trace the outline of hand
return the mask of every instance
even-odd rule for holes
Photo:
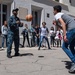
[[[20,24],[20,21],[16,21],[17,24]]]
[[[22,23],[21,21],[21,25],[25,25]]]
[[[63,38],[65,42],[69,42],[68,41],[66,34]]]
[[[56,25],[56,21],[53,21],[53,25]]]

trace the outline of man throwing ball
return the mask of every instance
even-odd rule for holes
[[[18,13],[18,10],[20,9],[17,8],[12,11],[13,15],[9,18],[8,27],[8,33],[7,46],[7,57],[10,58],[11,58],[11,52],[12,44],[14,41],[15,51],[15,56],[19,56],[19,27],[22,27],[23,25],[23,23],[21,23],[19,18],[17,17]]]
[[[72,61],[72,65],[69,72],[74,72],[75,70],[75,48],[74,50],[75,42],[75,22],[74,18],[66,14],[62,13],[61,14],[62,7],[59,5],[57,5],[53,7],[54,11],[55,18],[55,22],[53,24],[63,29],[63,40],[64,40],[62,48],[64,51],[68,56],[71,60]]]

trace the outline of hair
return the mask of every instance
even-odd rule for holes
[[[41,23],[46,25],[46,22],[43,22]]]
[[[62,7],[59,5],[57,5],[53,7],[55,11],[56,10],[57,12],[61,12],[62,11]]]
[[[52,30],[54,30],[54,27],[49,28]]]

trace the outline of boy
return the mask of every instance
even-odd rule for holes
[[[38,50],[40,50],[41,45],[43,41],[44,38],[46,40],[48,45],[48,49],[51,49],[49,44],[48,37],[47,36],[49,32],[47,26],[46,28],[46,23],[44,22],[43,21],[42,26],[40,30],[40,42]]]
[[[71,60],[73,63],[71,67],[69,72],[74,72],[75,70],[75,52],[74,48],[75,44],[75,22],[74,18],[73,18],[66,14],[62,13],[61,14],[62,7],[59,5],[57,5],[53,7],[54,11],[55,18],[55,22],[53,24],[63,29],[63,40],[64,40],[62,48]]]

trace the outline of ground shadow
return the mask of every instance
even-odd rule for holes
[[[26,53],[18,55],[21,57],[24,56],[34,56],[34,54],[30,53]],[[11,57],[15,57],[17,56],[13,56]]]

